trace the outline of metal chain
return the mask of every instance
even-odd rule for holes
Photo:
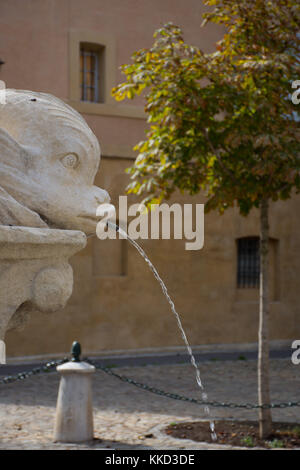
[[[240,403],[240,404],[228,402],[227,403],[214,401],[203,401],[174,393],[168,392],[162,390],[137,381],[131,378],[118,374],[111,369],[103,366],[95,361],[85,358],[84,361],[94,365],[96,369],[100,370],[124,382],[158,395],[173,399],[192,403],[204,406],[231,408],[240,408],[248,410],[262,408],[266,409],[271,408],[277,408],[300,407],[300,401],[296,402],[289,402],[265,404],[261,405],[248,403]],[[57,366],[69,361],[68,357],[62,359],[48,362],[42,366],[33,369],[29,371],[22,372],[15,375],[6,376],[0,380],[0,384],[8,384],[17,381],[21,381],[34,375],[55,371]]]
[[[110,368],[105,367],[98,363],[88,359],[85,359],[86,361],[95,366],[96,369],[101,370],[106,373],[122,381],[133,385],[144,390],[151,392],[158,395],[177,400],[193,403],[198,405],[216,407],[232,408],[255,409],[261,408],[265,409],[272,408],[272,409],[277,408],[300,407],[300,401],[296,402],[276,403],[267,404],[259,405],[260,404],[242,403],[238,404],[234,403],[228,403],[213,401],[203,401],[193,398],[188,397],[174,393],[164,391],[160,389],[138,382],[131,378],[116,373]]]
[[[48,372],[55,371],[55,367],[69,361],[68,357],[63,359],[50,361],[43,365],[39,367],[33,368],[33,369],[29,371],[21,372],[15,375],[10,375],[0,379],[0,384],[6,384],[11,383],[16,381],[20,381],[43,372],[47,373]]]

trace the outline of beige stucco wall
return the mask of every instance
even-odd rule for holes
[[[80,104],[76,99],[76,68],[74,64],[74,41],[81,37],[98,37],[109,45],[112,56],[109,83],[114,84],[121,80],[118,65],[128,62],[133,50],[151,45],[153,31],[165,22],[172,21],[182,27],[186,40],[208,50],[213,48],[221,33],[217,28],[200,29],[202,7],[200,0],[125,0],[2,0],[0,7],[0,58],[6,62],[0,69],[0,78],[10,87],[49,92],[69,102],[81,112],[100,140],[103,157],[96,183],[110,192],[113,203],[117,204],[119,195],[124,194],[128,178],[124,170],[131,165],[133,154],[132,147],[143,138],[146,126],[141,103],[114,103],[109,97],[104,105]],[[116,244],[116,249],[96,239],[90,239],[87,248],[72,260],[75,281],[73,295],[64,311],[49,315],[36,313],[23,331],[11,331],[7,337],[7,351],[9,356],[52,354],[67,351],[74,338],[80,340],[85,351],[146,348],[182,345],[182,340],[168,305],[147,266],[131,246]],[[205,217],[205,247],[199,251],[185,251],[184,240],[146,240],[141,243],[165,281],[180,313],[191,344],[255,342],[257,338],[258,316],[258,293],[257,289],[241,290],[236,288],[236,237],[258,235],[258,215],[255,211],[245,220],[234,209],[221,216],[213,212]],[[270,312],[270,339],[295,339],[300,335],[298,298],[300,239],[299,235],[300,223],[298,218],[300,203],[299,196],[295,196],[291,201],[272,204],[270,222],[271,237],[278,240],[276,260],[272,262],[273,291]],[[175,195],[171,202],[203,202],[200,196],[192,198]],[[124,275],[114,275],[123,269]]]

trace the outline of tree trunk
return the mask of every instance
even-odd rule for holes
[[[270,404],[269,379],[269,348],[268,327],[269,305],[269,292],[268,288],[269,272],[269,235],[268,212],[268,200],[265,199],[261,201],[260,212],[260,289],[259,314],[258,353],[258,405]],[[271,434],[272,426],[272,418],[270,408],[259,408],[259,430],[260,438],[266,438]]]

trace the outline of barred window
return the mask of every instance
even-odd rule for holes
[[[80,50],[80,76],[81,98],[82,101],[95,102],[103,102],[104,90],[104,47],[99,45],[93,44],[81,43]]]
[[[259,286],[260,264],[259,251],[259,247],[260,241],[259,237],[245,237],[237,240],[238,261],[237,266],[237,284],[238,288],[256,288]]]

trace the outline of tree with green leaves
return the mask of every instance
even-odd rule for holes
[[[143,202],[149,206],[168,198],[176,189],[194,195],[201,191],[206,195],[205,211],[216,209],[222,214],[229,207],[237,206],[243,216],[247,216],[252,208],[260,208],[260,273],[258,389],[260,435],[263,439],[271,433],[272,421],[270,408],[260,406],[270,404],[269,380],[268,312],[269,308],[268,277],[268,255],[269,233],[268,210],[270,201],[290,198],[293,193],[300,191],[300,134],[296,108],[291,99],[292,82],[300,78],[300,3],[290,0],[206,0],[205,5],[212,7],[204,16],[203,24],[210,22],[226,27],[224,37],[217,43],[215,53],[204,53],[199,48],[185,43],[180,28],[170,23],[155,31],[153,47],[134,52],[131,64],[122,67],[127,79],[111,91],[117,100],[143,95],[149,124],[146,139],[135,146],[138,155],[133,166],[128,170],[132,179],[127,192],[145,196]]]

